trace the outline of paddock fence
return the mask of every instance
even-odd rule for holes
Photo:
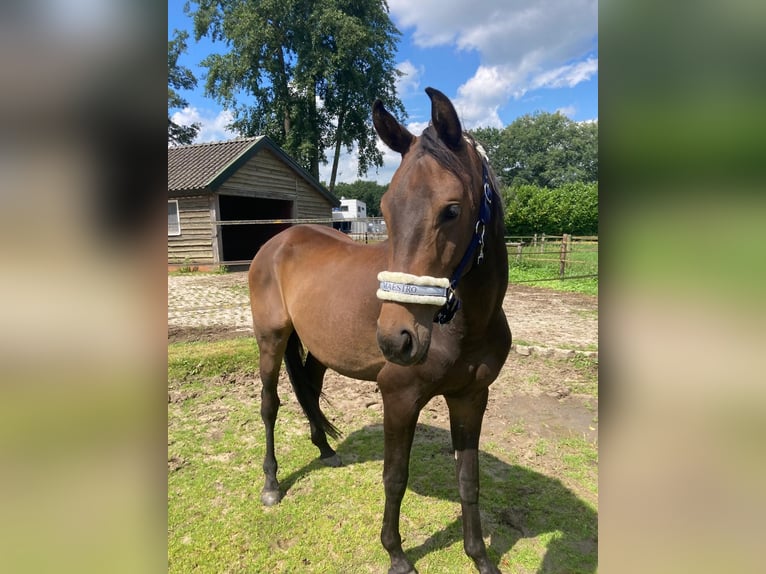
[[[318,224],[331,226],[343,232],[356,241],[367,243],[386,240],[387,236],[387,229],[383,217],[369,217],[365,218],[348,218],[344,219],[330,218],[277,219],[263,220],[241,220],[219,221],[210,224],[215,227],[221,227],[233,225],[279,225]]]
[[[527,282],[598,278],[598,236],[550,235],[542,233],[529,236],[506,236],[506,244],[509,256],[509,266],[523,269],[538,268],[549,276],[515,282]]]
[[[519,280],[513,282],[531,282],[576,279],[598,279],[598,236],[550,235],[541,233],[524,236],[506,236],[505,241],[511,269],[535,269],[540,277],[535,279]],[[345,233],[355,241],[368,244],[384,241],[388,236],[385,222],[382,217],[340,219],[332,218],[275,219],[215,221],[211,225],[213,235],[220,235],[219,230],[225,226],[258,225],[281,227],[299,224],[317,224],[331,226]],[[221,261],[218,265],[223,268],[234,268],[249,264],[251,259]],[[196,267],[198,262],[186,260],[182,262],[187,266]],[[168,261],[169,265],[173,264],[178,265],[180,261]]]

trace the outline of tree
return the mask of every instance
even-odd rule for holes
[[[359,176],[373,166],[382,166],[382,154],[377,148],[369,107],[379,97],[389,109],[404,116],[404,109],[395,92],[397,73],[394,62],[396,42],[400,34],[389,18],[385,0],[194,0],[198,10],[191,11],[197,39],[208,35],[212,40],[226,42],[228,53],[210,55],[201,63],[208,68],[205,92],[230,109],[234,114],[233,128],[244,135],[268,135],[301,165],[318,178],[320,162],[326,163],[324,150],[330,146],[334,152],[330,190],[334,188],[340,149],[345,146],[350,152],[355,143],[359,154]]]
[[[376,97],[391,105],[393,110],[404,116],[404,109],[395,92],[395,80],[399,73],[394,65],[396,43],[399,33],[390,20],[385,4],[379,0],[339,0],[335,2],[318,2],[317,19],[321,37],[328,39],[326,54],[330,54],[330,62],[325,66],[329,73],[321,81],[321,96],[324,106],[334,125],[331,141],[333,149],[332,167],[329,189],[334,190],[340,152],[343,145],[349,153],[356,142],[358,149],[358,175],[365,175],[372,166],[382,167],[382,155],[377,146],[377,137],[371,123],[370,106]]]
[[[336,194],[340,197],[365,201],[368,217],[381,217],[380,204],[381,197],[387,191],[387,186],[378,184],[374,181],[368,181],[358,180],[352,183],[338,183],[336,187]]]
[[[598,126],[596,122],[578,123],[559,113],[538,112],[534,114],[521,116],[502,130],[494,128],[474,129],[473,134],[486,148],[492,165],[502,182],[509,187],[529,184],[541,187],[555,188],[571,182],[593,182],[598,180]]]
[[[191,144],[200,129],[200,125],[196,123],[189,126],[184,126],[174,123],[170,116],[170,110],[185,108],[189,103],[174,90],[195,88],[197,81],[190,69],[178,65],[178,57],[185,52],[187,46],[188,32],[174,30],[174,38],[168,42],[168,141],[173,144]]]

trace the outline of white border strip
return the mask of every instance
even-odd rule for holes
[[[390,301],[404,303],[409,303],[441,306],[446,303],[446,296],[425,296],[413,295],[395,292],[385,291],[379,289],[376,293],[379,300]]]
[[[420,276],[399,272],[381,271],[377,277],[378,281],[394,283],[401,285],[406,285],[436,287],[445,289],[445,295],[438,296],[434,295],[418,295],[391,291],[377,290],[376,295],[378,299],[403,303],[411,303],[441,306],[445,304],[447,299],[446,294],[446,289],[450,284],[449,279],[445,278],[437,278],[429,276]]]

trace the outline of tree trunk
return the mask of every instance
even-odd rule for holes
[[[319,124],[316,101],[316,88],[317,82],[316,80],[311,84],[308,98],[309,114],[311,146],[309,154],[310,170],[311,175],[315,177],[318,182],[319,179],[319,149],[321,142],[321,130]]]
[[[276,99],[281,99],[283,103],[282,107],[283,133],[284,141],[287,141],[291,130],[290,105],[290,98],[284,50],[281,47],[278,51],[278,53],[280,68],[278,93]],[[279,92],[281,92],[282,97],[279,98]],[[284,142],[280,142],[279,143],[284,144]]]
[[[343,126],[345,113],[345,109],[341,109],[338,117],[337,124],[335,142],[335,147],[330,181],[329,184],[329,191],[334,194],[339,160],[342,142]]]

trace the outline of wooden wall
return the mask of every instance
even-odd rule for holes
[[[211,218],[211,195],[171,198],[178,200],[181,236],[168,236],[168,263],[183,263],[187,261],[205,263],[214,263]]]

